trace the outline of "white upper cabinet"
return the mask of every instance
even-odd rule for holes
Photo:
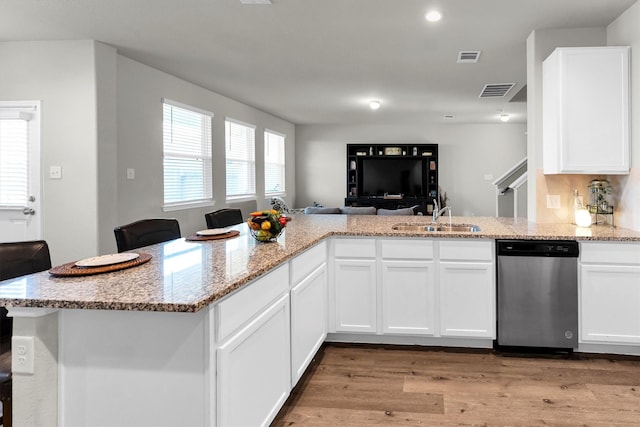
[[[628,174],[630,165],[630,118],[629,93],[630,89],[629,68],[629,47],[577,47],[573,48],[557,48],[543,63],[543,165],[545,174]]]

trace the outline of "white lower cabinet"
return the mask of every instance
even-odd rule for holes
[[[495,289],[494,245],[493,241],[440,241],[439,245],[440,253],[439,272],[440,310],[440,335],[444,337],[472,337],[495,338]]]
[[[440,335],[450,337],[478,337],[495,338],[495,293],[493,264],[487,263],[440,262]]]
[[[333,241],[333,295],[335,319],[335,332],[354,332],[377,333],[377,300],[376,243],[374,239],[361,239],[357,238],[347,239],[340,238]]]
[[[327,265],[323,262],[317,269],[291,289],[291,350],[292,386],[294,386],[300,378],[327,336]]]
[[[380,243],[381,265],[381,286],[382,330],[383,334],[401,334],[433,336],[436,332],[437,304],[435,264],[433,260],[434,254],[434,245],[432,240],[422,239],[382,239]]]
[[[398,261],[382,260],[382,309],[383,333],[390,334],[434,335],[436,318],[435,269],[433,261]]]
[[[375,333],[377,329],[377,313],[376,259],[361,259],[359,260],[335,260],[334,265],[334,279],[336,323],[335,330],[339,332],[362,332]]]
[[[580,342],[604,344],[640,344],[640,245],[636,244],[588,243],[581,243],[580,268]]]
[[[217,352],[217,425],[227,427],[266,426],[271,422],[288,397],[291,385],[290,354],[290,328],[289,294],[281,297],[261,314],[219,346]]]

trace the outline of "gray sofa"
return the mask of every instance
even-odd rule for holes
[[[304,214],[335,214],[358,215],[415,215],[419,206],[417,205],[412,207],[395,209],[377,209],[374,207],[354,207],[346,206],[338,208],[339,207],[325,207],[311,206],[304,209]]]

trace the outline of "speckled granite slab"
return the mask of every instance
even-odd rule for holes
[[[0,282],[0,306],[57,308],[189,312],[195,312],[239,288],[329,236],[350,236],[495,239],[550,239],[624,241],[640,242],[640,232],[605,226],[596,226],[586,229],[567,224],[540,224],[503,218],[453,217],[452,222],[479,225],[481,232],[430,232],[394,231],[391,226],[400,223],[431,223],[431,217],[420,216],[295,215],[276,243],[258,243],[251,237],[245,224],[234,227],[241,235],[234,239],[191,242],[181,239],[140,249],[154,257],[148,263],[122,271],[84,277],[54,277],[44,272]],[[447,223],[449,218],[441,218],[439,222]]]

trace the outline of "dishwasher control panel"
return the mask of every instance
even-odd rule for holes
[[[577,241],[557,241],[515,240],[497,240],[497,254],[505,256],[541,256],[564,257],[577,257],[579,252]]]

